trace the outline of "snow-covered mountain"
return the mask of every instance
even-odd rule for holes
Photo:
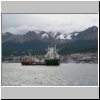
[[[22,34],[24,35],[15,35],[12,33],[7,32],[3,34],[3,42],[11,41],[23,43],[24,42],[35,40],[41,40],[46,41],[44,40],[48,41],[53,39],[61,41],[59,40],[64,41],[68,40],[66,41],[68,41],[80,39],[97,39],[98,35],[98,28],[96,26],[92,26],[94,27],[91,27],[87,29],[80,32],[65,33],[57,32],[48,32],[37,30],[31,31],[27,31],[29,32]]]
[[[40,54],[43,54],[45,52],[45,48],[46,48],[53,42],[51,41],[56,41],[57,45],[57,49],[58,47],[60,50],[59,52],[62,54],[67,54],[78,52],[94,52],[98,50],[98,28],[96,26],[92,26],[94,27],[91,27],[87,29],[80,32],[67,33],[55,32],[36,31],[29,31],[26,33],[22,35],[17,35],[19,34],[15,35],[13,34],[8,32],[4,34],[2,34],[2,49],[3,53],[2,51],[3,56],[8,56],[14,54],[15,56],[15,50],[17,53],[17,55],[19,55],[23,54],[23,50],[27,55],[27,52],[29,49],[33,51],[32,52]]]

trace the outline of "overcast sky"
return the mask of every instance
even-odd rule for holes
[[[96,25],[94,26],[98,26],[98,14],[2,14],[2,30],[3,34],[5,32],[10,32],[16,34],[23,34],[28,31],[37,30],[51,31],[56,32],[60,31],[61,32],[68,33],[76,31],[81,31],[87,28]]]

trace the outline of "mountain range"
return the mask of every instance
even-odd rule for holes
[[[16,35],[12,33],[8,32],[2,34],[2,52],[3,56],[16,55],[18,55],[27,54],[28,50],[32,50],[30,51],[34,54],[45,54],[45,48],[47,48],[52,42],[56,42],[58,50],[59,49],[59,54],[66,54],[80,52],[97,52],[98,48],[98,27],[94,26],[93,26],[79,32],[77,31],[70,33],[55,32],[49,31],[51,32],[39,31],[41,30],[28,31],[28,32],[23,34],[23,35],[16,34],[18,35]]]

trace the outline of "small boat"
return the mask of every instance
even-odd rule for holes
[[[29,52],[29,56],[24,56],[22,61],[21,62],[22,65],[44,65],[44,63],[45,65],[44,60],[39,60],[36,56],[35,54],[34,58]]]
[[[22,65],[35,65],[36,64],[34,59],[32,55],[31,55],[29,51],[29,56],[24,56],[22,61],[21,62]]]
[[[33,61],[22,61],[21,64],[24,65],[34,65],[36,63]]]

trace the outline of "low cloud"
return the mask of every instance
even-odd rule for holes
[[[14,34],[25,34],[27,31],[38,30],[51,31],[56,32],[60,31],[58,32],[69,33],[75,31],[81,31],[89,27],[94,26],[98,26],[98,14],[4,14],[2,17],[2,31],[3,33],[8,32],[10,32]]]

